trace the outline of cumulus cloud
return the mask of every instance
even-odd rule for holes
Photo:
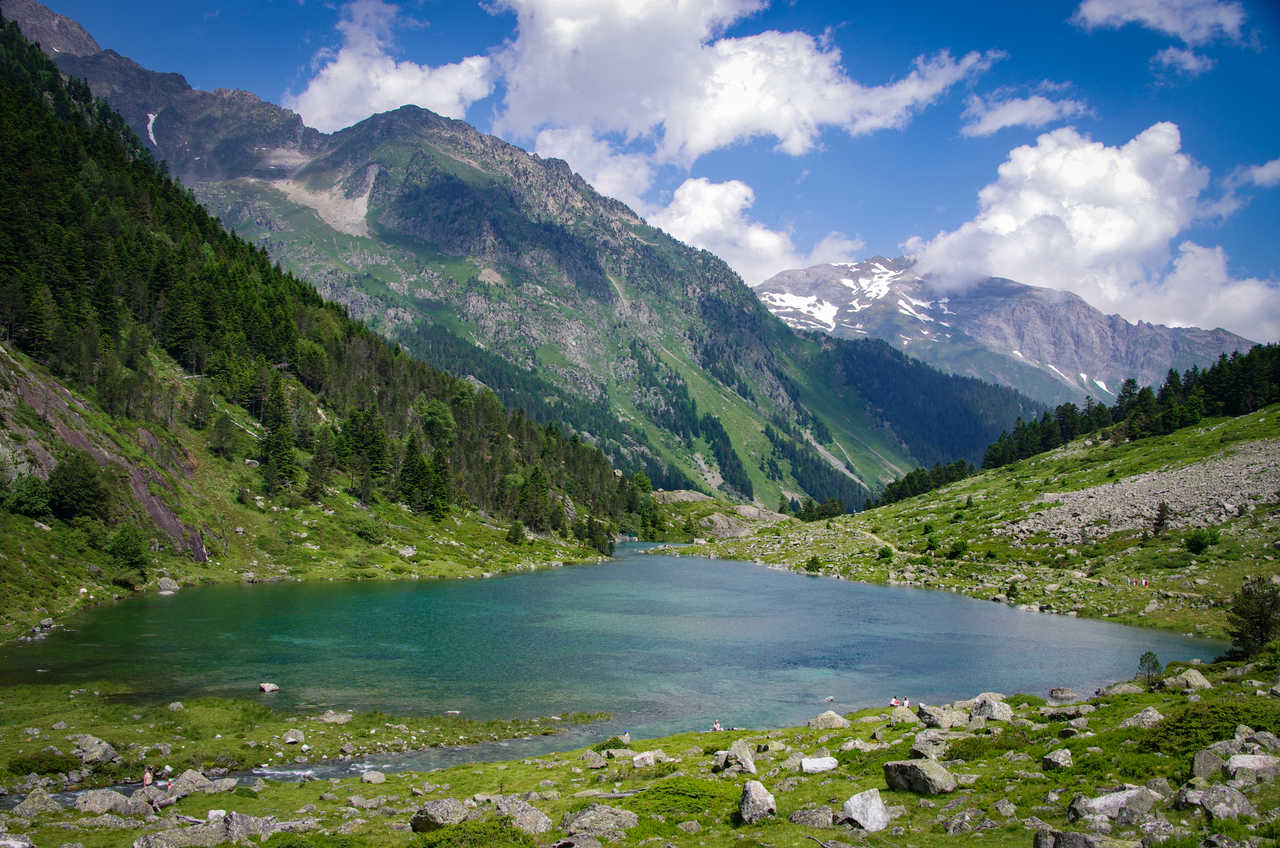
[[[372,114],[414,104],[449,117],[462,118],[470,104],[489,95],[493,89],[491,60],[484,56],[469,56],[458,62],[432,67],[396,60],[388,53],[393,40],[393,30],[399,16],[397,8],[380,0],[356,0],[345,7],[338,27],[344,41],[338,51],[323,51],[315,57],[318,70],[301,94],[286,94],[284,104],[300,114],[309,125],[327,132],[349,126]]]
[[[1216,63],[1213,59],[1190,50],[1171,46],[1155,54],[1150,63],[1153,69],[1173,72],[1188,77],[1195,77],[1212,69]]]
[[[903,79],[867,87],[847,77],[839,50],[806,33],[769,31],[738,38],[719,38],[725,27],[762,7],[756,0],[724,0],[708,3],[617,3],[606,0],[582,0],[568,5],[555,0],[502,0],[518,17],[518,36],[500,58],[508,87],[497,129],[521,137],[531,137],[546,126],[588,128],[596,134],[617,133],[626,139],[653,138],[656,161],[688,166],[708,152],[757,137],[774,137],[780,152],[798,156],[813,149],[824,127],[837,127],[855,135],[904,126],[917,111],[931,104],[958,81],[987,69],[1002,53],[970,53],[957,59],[946,52],[918,58]]]
[[[1267,188],[1280,185],[1280,157],[1261,165],[1243,167],[1233,173],[1232,180],[1236,185],[1250,185]]]
[[[572,128],[553,128],[540,131],[536,137],[534,151],[541,156],[564,159],[601,194],[618,199],[642,213],[646,205],[644,196],[653,185],[654,169],[646,154],[618,152],[608,141],[596,138],[586,127]]]
[[[1035,95],[1021,98],[1004,96],[1001,92],[986,98],[976,95],[968,98],[963,116],[968,120],[961,128],[961,133],[966,136],[987,136],[1007,127],[1035,127],[1091,113],[1088,105],[1082,101],[1072,99],[1052,100],[1041,95]]]
[[[1246,15],[1241,3],[1224,0],[1083,0],[1072,18],[1073,22],[1087,29],[1102,28],[1118,28],[1133,23],[1179,38],[1188,45],[1202,45],[1223,36],[1239,42]]]
[[[1034,144],[1016,147],[998,170],[997,181],[980,190],[978,215],[954,231],[940,233],[931,240],[911,239],[906,246],[941,288],[961,287],[984,276],[1001,276],[1027,283],[1074,291],[1095,307],[1130,318],[1186,325],[1220,324],[1250,338],[1271,338],[1280,319],[1280,299],[1273,284],[1255,280],[1232,280],[1222,250],[1183,242],[1175,259],[1170,244],[1204,212],[1200,196],[1209,183],[1209,173],[1180,150],[1180,131],[1173,123],[1157,123],[1118,148],[1093,141],[1070,127],[1041,135]]]
[[[797,250],[788,232],[771,229],[751,219],[747,213],[756,200],[751,186],[737,180],[715,183],[703,178],[687,179],[676,191],[670,204],[650,216],[649,221],[679,239],[711,251],[725,260],[752,286],[783,270],[827,262],[853,261],[866,244],[842,233],[832,231],[807,254]]]

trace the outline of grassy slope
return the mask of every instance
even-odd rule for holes
[[[531,801],[558,826],[565,814],[598,802],[634,811],[640,820],[617,845],[667,844],[707,846],[809,846],[814,838],[909,848],[973,844],[1025,848],[1037,827],[1080,830],[1066,820],[1067,805],[1077,793],[1096,797],[1122,783],[1157,782],[1167,795],[1189,777],[1191,754],[1211,741],[1233,736],[1235,725],[1247,719],[1255,730],[1280,730],[1280,710],[1271,698],[1256,695],[1256,676],[1269,677],[1275,669],[1205,667],[1214,688],[1198,696],[1201,719],[1181,718],[1191,706],[1187,695],[1165,691],[1094,698],[1082,733],[1039,712],[1039,698],[1018,698],[1014,725],[992,721],[939,758],[954,775],[968,775],[956,793],[930,798],[887,789],[881,767],[886,760],[905,759],[919,725],[889,725],[887,712],[873,708],[848,715],[853,725],[845,730],[782,729],[683,734],[631,743],[632,751],[662,749],[674,762],[638,769],[627,759],[611,759],[602,770],[585,769],[577,751],[503,763],[467,764],[431,772],[389,775],[386,783],[372,787],[356,778],[298,784],[266,781],[257,792],[189,796],[170,811],[201,820],[211,808],[297,820],[306,804],[324,832],[351,834],[343,841],[317,833],[305,838],[277,836],[269,845],[324,848],[415,845],[418,838],[402,830],[422,800],[506,793],[539,793]],[[119,722],[109,740],[165,738],[174,742],[175,754],[163,762],[183,762],[179,744],[211,751],[220,744],[228,750],[244,750],[247,740],[260,743],[250,756],[265,759],[283,748],[279,736],[286,728],[302,728],[310,739],[344,735],[359,738],[375,728],[401,737],[428,732],[417,727],[387,730],[385,716],[360,717],[345,727],[321,726],[310,720],[283,722],[255,704],[193,704],[181,713],[116,705],[85,692],[74,696],[53,686],[31,694],[47,702],[47,713],[3,709],[7,752],[63,743],[64,735],[100,728],[104,717]],[[1211,822],[1194,810],[1173,811],[1166,800],[1156,811],[1182,833],[1180,845],[1194,845],[1210,833],[1274,838],[1280,786],[1265,782],[1245,790],[1260,818]],[[742,825],[734,816],[745,776],[712,773],[712,753],[741,737],[756,747],[757,776],[776,797],[778,816],[756,824]],[[787,816],[805,807],[838,806],[853,793],[876,788],[895,817],[888,830],[877,833],[804,827],[787,822]],[[61,844],[69,835],[54,822],[86,820],[87,815],[71,811],[39,818],[27,833],[38,844]],[[142,830],[85,828],[74,835],[85,848],[124,845]],[[819,755],[825,750],[839,760],[835,771],[807,776],[783,763],[792,754]],[[1148,706],[1168,718],[1153,730],[1118,726]],[[1072,751],[1074,766],[1051,772],[1039,763],[1044,753],[1062,748]],[[378,810],[351,810],[348,797],[383,798]],[[864,753],[851,748],[853,740],[880,740],[886,747]],[[1135,840],[1143,835],[1133,826],[1116,825],[1112,835]],[[978,833],[948,833],[968,813]],[[491,806],[481,799],[476,813],[487,820],[497,818]],[[692,836],[675,825],[695,820],[702,829]],[[997,801],[1013,802],[1012,817],[997,811]],[[558,829],[537,838],[542,845],[562,835]],[[17,729],[25,725],[40,732],[29,737]]]
[[[596,551],[548,535],[516,547],[504,541],[508,527],[475,512],[456,509],[438,524],[397,504],[380,502],[367,507],[343,490],[348,481],[340,474],[320,504],[282,495],[274,500],[260,497],[261,475],[242,461],[253,452],[251,435],[258,426],[242,409],[216,402],[240,423],[244,445],[235,460],[220,459],[207,449],[207,432],[197,432],[176,419],[168,434],[153,425],[148,431],[162,444],[153,457],[143,448],[142,423],[110,418],[81,397],[88,429],[117,453],[146,468],[154,468],[167,483],[166,491],[153,487],[189,527],[203,527],[209,562],[199,563],[160,544],[147,571],[152,582],[166,572],[184,585],[240,580],[419,579],[481,577],[491,573],[540,568],[552,563],[597,560]],[[47,615],[56,618],[76,608],[106,601],[127,591],[110,583],[114,569],[103,551],[110,533],[95,522],[70,524],[47,517],[39,521],[0,510],[0,640],[13,638]],[[171,386],[178,411],[195,389],[170,362],[153,357],[153,367]],[[60,450],[50,423],[28,408],[17,412],[50,450]],[[175,469],[164,455],[174,450],[195,468],[190,475]],[[15,353],[32,373],[54,382],[41,367]],[[126,499],[123,509],[137,509]]]
[[[1280,530],[1280,493],[1269,503],[1258,504],[1249,514],[1216,525],[1223,540],[1198,557],[1189,553],[1179,530],[1158,535],[1118,532],[1094,542],[1067,547],[1034,536],[1022,545],[992,532],[996,527],[1046,507],[1035,499],[1042,493],[1081,490],[1152,470],[1185,466],[1228,450],[1239,443],[1280,436],[1280,405],[1241,418],[1209,420],[1173,434],[1114,446],[1107,443],[1086,447],[1082,440],[1004,468],[983,473],[928,494],[859,514],[810,524],[793,521],[759,529],[752,537],[721,541],[696,549],[699,554],[784,564],[799,569],[817,555],[823,573],[869,582],[894,583],[955,591],[985,599],[1003,593],[1016,582],[1016,602],[1085,616],[1110,618],[1126,623],[1223,636],[1225,621],[1223,601],[1238,589],[1245,574],[1280,574],[1276,545]],[[949,560],[946,555],[960,541],[969,550]],[[1147,579],[1147,587],[1128,585],[1131,578]],[[932,537],[937,550],[926,550]]]

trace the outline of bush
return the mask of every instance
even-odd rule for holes
[[[57,463],[51,472],[48,481],[50,510],[65,521],[79,516],[88,516],[105,521],[109,515],[110,493],[95,459],[84,451],[75,451]]]
[[[353,529],[355,535],[367,542],[374,545],[381,544],[385,538],[382,528],[374,520],[367,520],[359,523]]]
[[[810,573],[818,573],[821,569],[821,563],[819,559],[816,555],[812,555],[805,563],[804,566],[805,570]]]
[[[732,807],[738,796],[738,789],[721,781],[679,776],[664,780],[638,793],[626,804],[632,811],[645,815],[659,815],[681,819],[693,818],[703,815],[706,810],[716,811]]]
[[[877,558],[881,560],[891,560],[893,557],[893,552],[891,548],[887,546],[883,546],[877,552]]]
[[[1215,528],[1197,528],[1190,531],[1184,538],[1184,544],[1190,553],[1197,555],[1201,554],[1212,545],[1217,544],[1220,540],[1219,531]]]
[[[508,819],[494,821],[471,821],[442,828],[433,832],[419,836],[418,841],[412,844],[417,848],[536,848],[537,844],[530,836],[512,825]]]
[[[617,736],[613,736],[606,740],[593,746],[591,749],[597,752],[602,752],[608,749],[625,749],[629,747],[629,744],[625,742]]]
[[[1020,750],[1031,746],[1034,741],[1022,728],[1011,728],[998,735],[975,736],[958,740],[948,746],[946,754],[947,759],[959,759],[968,761],[988,759],[1009,750]]]
[[[11,774],[23,776],[32,773],[43,775],[63,773],[78,769],[82,766],[81,761],[74,756],[48,751],[40,751],[31,754],[19,755],[10,759],[8,763],[8,770]]]
[[[1265,646],[1280,634],[1280,587],[1262,577],[1249,579],[1234,596],[1228,614],[1228,632],[1232,638],[1233,650],[1242,656],[1250,657],[1262,650]]]
[[[1199,750],[1216,741],[1233,738],[1237,726],[1244,724],[1256,730],[1280,731],[1280,707],[1266,701],[1251,700],[1238,703],[1218,701],[1189,704],[1158,722],[1139,743],[1137,750],[1141,752],[1160,752],[1170,755],[1187,755]]]
[[[951,544],[946,553],[946,558],[954,560],[958,558],[968,551],[968,542],[965,540],[957,540]]]
[[[50,513],[49,499],[50,495],[48,486],[44,480],[34,475],[24,475],[17,478],[12,485],[7,500],[6,507],[12,512],[34,518],[40,517]]]

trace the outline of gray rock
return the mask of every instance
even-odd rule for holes
[[[259,687],[260,691],[264,693],[273,693],[279,691],[279,687],[277,684],[268,682],[260,682]]]
[[[198,792],[205,793],[212,793],[214,789],[212,781],[199,772],[188,768],[177,778],[171,781],[166,793],[167,797],[174,799],[179,799]]]
[[[813,757],[801,759],[801,772],[808,774],[813,774],[831,771],[838,767],[838,761],[833,757]]]
[[[850,722],[845,718],[832,710],[828,710],[809,720],[808,726],[813,729],[842,729],[850,727]]]
[[[97,815],[111,812],[129,815],[132,810],[129,798],[118,792],[107,789],[89,790],[81,794],[75,799],[75,808],[80,811]]]
[[[1033,843],[1033,848],[1112,848],[1112,846],[1131,845],[1135,843],[1122,843],[1104,836],[1068,831],[1057,831],[1043,828],[1036,832]]]
[[[1198,670],[1189,667],[1177,675],[1166,678],[1162,681],[1162,686],[1167,689],[1187,692],[1211,689],[1212,685],[1207,680]]]
[[[25,819],[31,819],[41,814],[48,813],[60,813],[63,809],[62,805],[48,794],[41,788],[37,787],[31,790],[21,803],[12,808],[12,814]]]
[[[1119,726],[1123,728],[1140,727],[1149,729],[1165,717],[1154,707],[1148,707],[1140,712],[1121,722]]]
[[[87,765],[107,764],[118,760],[119,756],[115,749],[108,743],[101,739],[87,734],[82,734],[71,737],[76,746],[72,753]]]
[[[957,726],[967,725],[968,715],[963,712],[922,704],[917,707],[917,715],[926,726],[945,730]]]
[[[816,828],[831,828],[834,822],[834,814],[830,807],[824,806],[808,807],[793,812],[787,819],[790,823],[802,826]]]
[[[30,840],[23,836],[0,832],[0,848],[35,848],[34,844]]]
[[[754,750],[752,745],[742,738],[731,744],[722,761],[721,770],[734,770],[742,773],[757,774],[754,758]]]
[[[535,835],[548,832],[553,828],[552,820],[544,813],[520,797],[511,795],[505,795],[498,798],[496,802],[496,808],[501,815],[511,817],[515,827],[528,834]]]
[[[446,798],[426,802],[415,812],[410,821],[410,827],[413,832],[428,832],[452,825],[458,824],[466,820],[468,816],[468,809],[462,802],[454,798]]]
[[[585,836],[602,837],[608,839],[617,838],[627,830],[636,826],[639,822],[636,814],[630,811],[601,804],[595,804],[575,813],[566,813],[561,822],[561,829],[571,836]]]
[[[332,710],[326,710],[318,719],[319,721],[330,724],[338,724],[340,725],[349,723],[353,719],[353,714],[348,712],[339,713]]]
[[[588,748],[579,758],[589,769],[601,769],[607,767],[607,762],[601,754]]]
[[[1252,754],[1238,754],[1231,757],[1224,766],[1224,772],[1229,778],[1257,781],[1267,781],[1274,780],[1280,772],[1280,758],[1268,755]]]
[[[161,592],[173,593],[180,590],[180,586],[176,581],[169,577],[162,577],[157,582],[157,589]]]
[[[251,841],[264,841],[274,834],[280,832],[303,832],[317,829],[320,823],[314,819],[281,822],[273,817],[255,817],[232,812],[203,824],[146,834],[134,841],[133,848],[191,848],[201,846],[215,846],[230,842],[238,844],[245,844]]]
[[[980,696],[975,702],[972,711],[972,716],[989,720],[1007,722],[1014,718],[1012,707],[1000,700],[987,696]]]
[[[1126,681],[1121,683],[1117,683],[1103,689],[1102,694],[1110,696],[1142,694],[1145,690],[1140,686]]]
[[[695,834],[701,831],[702,828],[699,822],[695,820],[688,820],[677,823],[676,827],[680,830],[689,834]]]
[[[1120,820],[1124,823],[1134,823],[1143,815],[1149,812],[1160,799],[1158,795],[1143,787],[1109,793],[1093,798],[1082,795],[1075,796],[1070,803],[1067,813],[1067,819],[1072,822],[1082,819],[1097,817],[1103,817],[1114,820]]]
[[[1050,752],[1044,755],[1041,760],[1042,768],[1046,771],[1072,768],[1073,764],[1072,755],[1070,749],[1062,748]]]
[[[739,814],[743,822],[751,824],[776,815],[776,803],[774,797],[759,781],[751,780],[744,785],[739,802]]]
[[[1049,690],[1048,697],[1053,700],[1062,701],[1069,701],[1077,699],[1076,693],[1069,687],[1056,687]]]
[[[908,724],[909,725],[922,723],[919,717],[907,707],[897,706],[892,709],[890,713],[889,720],[892,725]]]
[[[282,741],[286,744],[300,744],[305,742],[305,736],[301,730],[295,729],[290,729],[283,734]]]
[[[363,773],[360,780],[364,783],[373,784],[381,784],[386,782],[386,778],[384,774],[376,770],[372,770]]]
[[[887,827],[891,821],[877,788],[872,788],[848,797],[841,809],[843,818],[851,821],[867,832],[877,832]]]
[[[175,712],[184,710],[184,706],[182,702],[178,701],[174,701],[169,704],[168,707],[169,710]]]
[[[886,762],[883,766],[884,777],[889,788],[928,795],[948,793],[956,789],[956,780],[949,772],[935,761],[930,759],[918,759]]]
[[[1002,798],[994,804],[995,811],[1006,818],[1011,818],[1016,815],[1017,809],[1015,805],[1007,799]]]
[[[1175,800],[1175,806],[1180,809],[1199,807],[1212,819],[1235,819],[1242,815],[1256,815],[1256,811],[1246,797],[1237,790],[1224,784],[1215,784],[1207,788],[1194,788],[1194,782],[1180,789]]]

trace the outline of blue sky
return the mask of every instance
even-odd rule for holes
[[[460,118],[532,151],[563,158],[605,193],[621,198],[670,234],[720,254],[753,284],[780,270],[825,261],[911,253],[946,289],[991,273],[1076,292],[1102,310],[1159,323],[1225,327],[1258,340],[1280,340],[1280,59],[1280,5],[1270,0],[1090,0],[970,4],[917,0],[886,4],[745,0],[488,0],[484,3],[403,0],[164,3],[153,0],[56,0],[49,6],[83,23],[99,42],[157,70],[182,72],[196,88],[243,88],[296,110],[313,126],[330,131],[409,101]]]

